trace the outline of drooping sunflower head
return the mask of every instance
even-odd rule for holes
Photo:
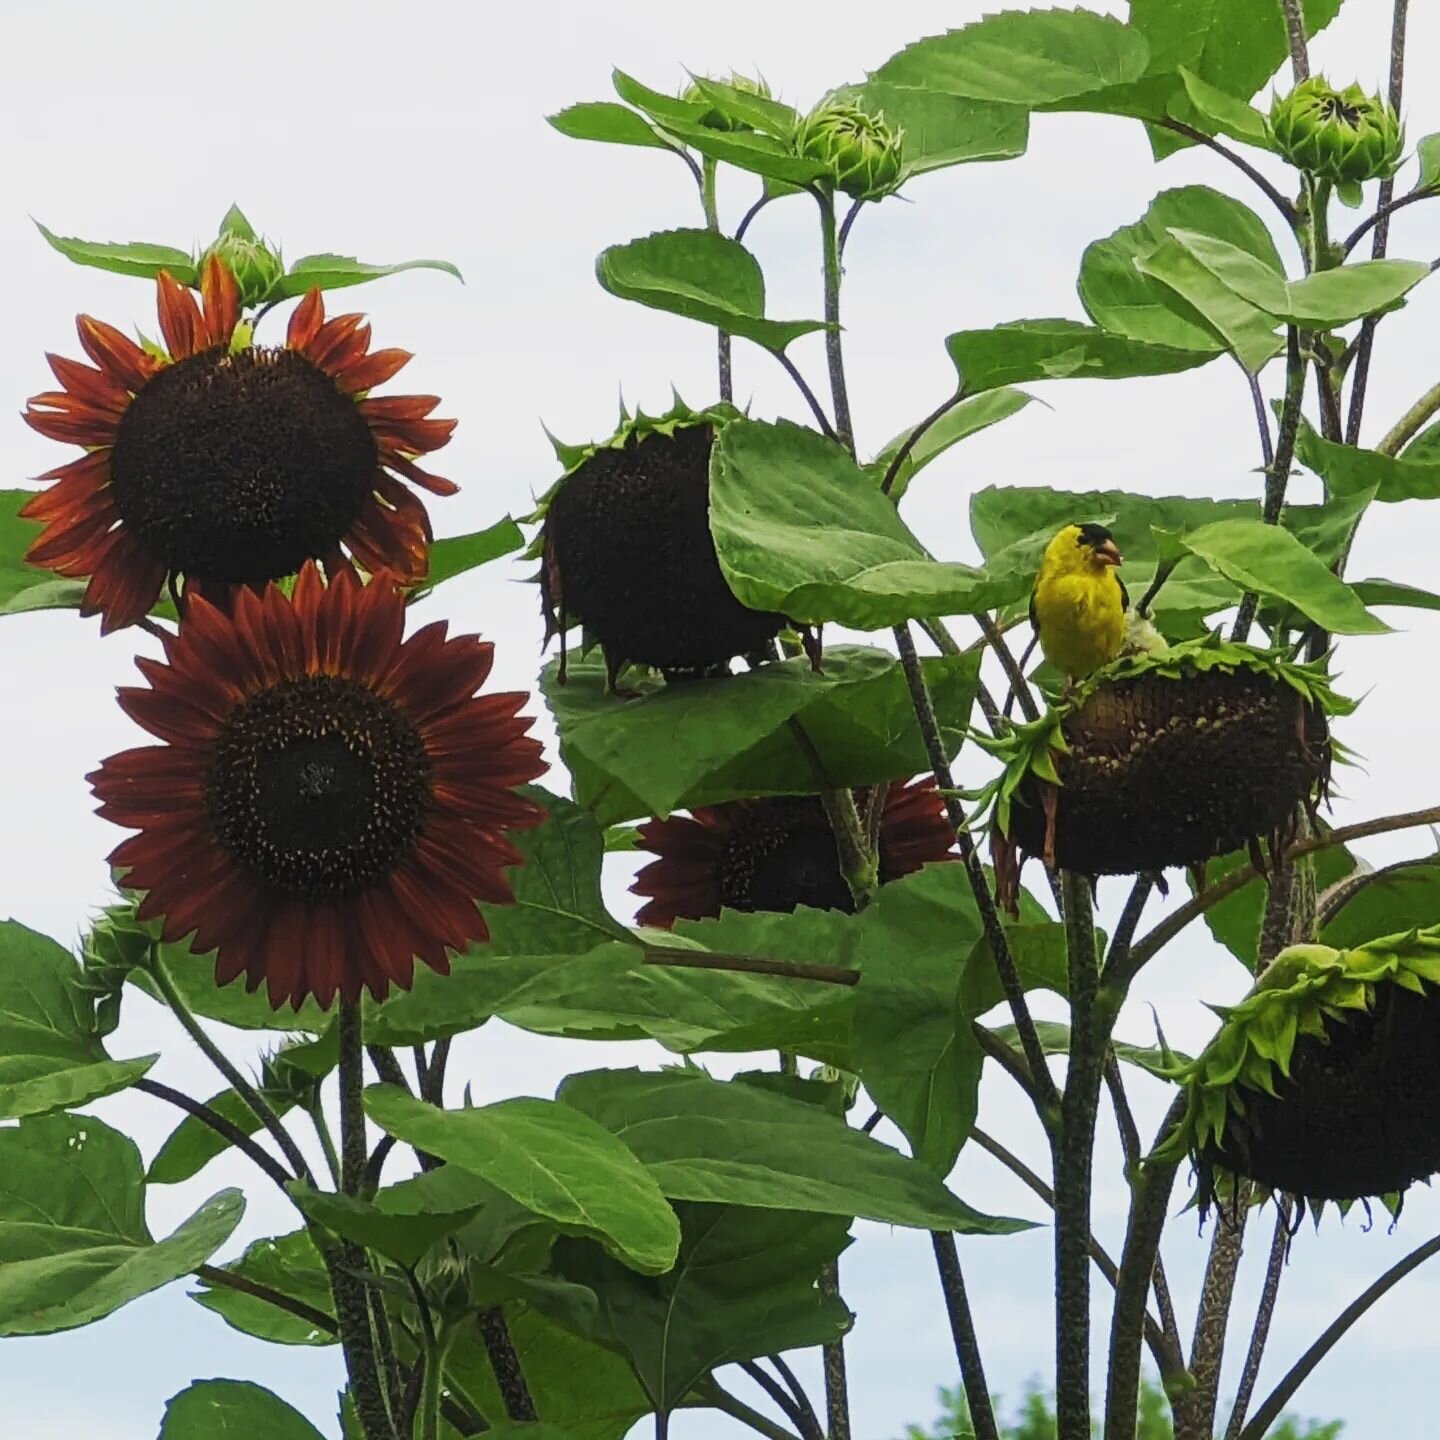
[[[105,632],[143,618],[168,581],[222,602],[238,584],[254,587],[296,573],[308,559],[334,570],[349,560],[409,584],[425,575],[431,531],[426,509],[406,482],[443,496],[457,487],[417,466],[416,458],[447,443],[455,422],[428,418],[439,401],[433,396],[374,397],[367,392],[395,375],[410,357],[403,349],[370,351],[370,329],[356,313],[326,320],[320,291],[311,291],[293,312],[283,346],[255,345],[241,319],[240,292],[229,266],[213,251],[204,263],[200,301],[164,271],[157,278],[159,322],[167,353],[158,356],[91,316],[78,318],[80,342],[93,365],[50,355],[48,360],[61,388],[31,397],[24,417],[40,434],[85,446],[87,454],[42,476],[52,484],[26,504],[21,514],[44,525],[26,558],[67,577],[90,577],[81,613],[100,613]]]
[[[540,808],[513,791],[545,770],[521,693],[476,694],[491,670],[493,647],[472,636],[450,636],[440,621],[403,640],[404,598],[386,578],[363,585],[346,569],[325,586],[314,564],[304,566],[291,599],[278,587],[237,593],[232,614],[194,596],[179,635],[166,641],[166,662],[137,661],[150,686],[120,691],[125,712],[163,743],[113,755],[90,778],[103,817],[137,831],[110,856],[131,889],[146,891],[139,919],[163,918],[166,941],[192,936],[192,952],[215,951],[218,984],[244,974],[251,990],[265,982],[271,1004],[386,994],[391,983],[409,988],[416,956],[444,974],[448,950],[463,950],[489,933],[476,902],[505,903],[513,897],[504,870],[522,859],[504,832],[539,822]]]
[[[679,402],[665,416],[628,416],[610,440],[591,446],[563,451],[572,462],[543,505],[541,591],[548,639],[577,619],[602,647],[612,679],[627,662],[655,667],[668,679],[724,673],[733,657],[763,652],[787,622],[782,615],[748,609],[734,596],[721,570],[709,525],[709,461],[716,430],[738,414],[727,405],[695,413]]]
[[[1393,1208],[1410,1184],[1440,1170],[1440,955],[1440,927],[1381,938],[1347,951],[1314,944],[1283,951],[1239,1005],[1217,1008],[1225,1023],[1200,1056],[1178,1072],[1187,1099],[1183,1119],[1153,1159],[1172,1160],[1188,1154],[1197,1162],[1202,1208],[1234,1177],[1245,1177],[1267,1190],[1293,1195],[1317,1209],[1326,1201],[1386,1200]]]
[[[1196,864],[1268,838],[1274,846],[1287,840],[1299,806],[1314,808],[1327,792],[1332,750],[1327,718],[1352,707],[1333,692],[1318,666],[1303,665],[1211,635],[1154,653],[1126,656],[1097,672],[1066,702],[988,747],[1002,758],[1006,769],[990,789],[994,802],[993,840],[998,872],[1017,880],[1020,854],[1042,854],[1048,864],[1090,875],[1143,873]]]
[[[640,924],[669,929],[677,918],[698,919],[718,916],[723,908],[747,912],[791,912],[800,907],[853,912],[854,901],[841,869],[832,830],[817,796],[786,796],[728,802],[639,826],[639,847],[658,856],[640,871],[630,889],[647,900],[636,916]],[[952,859],[955,836],[932,777],[886,789],[879,829],[879,877],[882,884],[918,870],[928,862]],[[858,792],[856,798],[863,812],[869,792]]]

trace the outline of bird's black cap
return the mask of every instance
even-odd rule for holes
[[[1082,523],[1078,525],[1079,531],[1078,542],[1093,547],[1097,547],[1114,540],[1111,531],[1102,525],[1091,523]]]

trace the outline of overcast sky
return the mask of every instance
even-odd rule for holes
[[[70,266],[45,246],[27,216],[63,234],[187,245],[207,239],[233,200],[292,256],[332,249],[379,262],[432,254],[459,264],[467,284],[419,271],[336,297],[331,307],[369,310],[377,345],[404,345],[417,357],[391,389],[439,393],[461,426],[436,466],[464,489],[430,507],[439,534],[464,533],[526,508],[556,473],[541,423],[571,441],[609,433],[619,397],[654,410],[675,387],[696,405],[714,398],[713,337],[699,326],[620,303],[595,285],[592,259],[607,244],[698,219],[684,168],[654,152],[592,146],[559,137],[542,116],[576,100],[607,98],[612,64],[665,91],[694,71],[758,70],[801,108],[919,36],[980,17],[977,0],[816,7],[747,0],[707,6],[628,0],[493,7],[450,1],[222,5],[14,0],[0,11],[0,264],[9,282],[0,358],[0,487],[18,484],[68,457],[17,419],[24,397],[49,384],[43,352],[74,353],[77,310],[155,333],[151,285]],[[872,451],[950,391],[944,334],[1030,316],[1081,316],[1073,282],[1084,245],[1139,217],[1156,189],[1204,180],[1263,205],[1220,160],[1191,152],[1154,167],[1138,124],[1096,117],[1037,116],[1025,160],[941,172],[865,215],[847,251],[846,345],[859,441]],[[0,910],[72,944],[108,893],[104,856],[119,834],[94,817],[83,774],[137,738],[110,698],[133,674],[134,635],[98,639],[98,622],[50,613],[0,622],[7,701],[0,713]],[[1254,420],[1238,369],[1219,361],[1192,375],[1120,384],[1067,381],[1033,387],[1046,401],[951,453],[913,488],[906,515],[941,556],[971,560],[965,500],[979,485],[1013,483],[1223,496],[1257,494]],[[337,1352],[261,1347],[192,1304],[179,1284],[96,1326],[61,1337],[0,1342],[6,1432],[24,1440],[153,1440],[165,1399],[199,1376],[254,1378],[278,1391],[333,1436]],[[844,1267],[845,1296],[861,1315],[849,1347],[856,1440],[882,1440],[933,1414],[935,1387],[955,1374],[926,1238],[864,1225]],[[1366,768],[1342,771],[1342,822],[1435,801],[1440,765],[1417,741],[1440,629],[1436,616],[1391,614],[1402,633],[1342,648],[1343,689],[1369,699],[1340,732]],[[1372,1312],[1299,1396],[1305,1413],[1347,1418],[1349,1440],[1425,1434],[1440,1275],[1421,1271]],[[1346,1300],[1436,1227],[1440,1205],[1421,1189],[1394,1234],[1334,1222],[1297,1237],[1261,1385],[1262,1393]],[[1008,1396],[1050,1369],[1050,1232],[962,1243],[991,1383]],[[493,1024],[458,1050],[451,1074],[483,1100],[521,1092],[546,1096],[569,1070],[653,1060],[659,1051],[540,1040]],[[1152,1002],[1173,1045],[1202,1044],[1214,1021],[1202,1004],[1238,997],[1244,972],[1194,932],[1146,971],[1121,1033],[1150,1040]],[[497,641],[497,682],[528,687],[539,662],[535,593],[504,563],[445,588],[428,606]],[[1372,389],[1372,442],[1434,379],[1438,292],[1427,288],[1383,327]],[[778,316],[817,314],[820,284],[811,205],[775,205],[751,231]],[[1412,505],[1368,517],[1350,569],[1434,586],[1434,520]],[[1388,3],[1348,0],[1343,20],[1315,45],[1316,68],[1376,87],[1384,73]],[[225,1159],[190,1183],[152,1195],[151,1225],[162,1234],[222,1184],[246,1183],[252,1206],[234,1245],[293,1226],[283,1204]],[[165,1051],[156,1075],[200,1095],[220,1087],[162,1012],[131,994],[113,1052]],[[1411,18],[1410,136],[1440,129],[1440,99],[1424,80],[1440,57],[1440,16],[1417,4]],[[952,1184],[968,1201],[993,1212],[1044,1217],[1003,1171],[966,1153]],[[773,360],[739,347],[736,394],[760,415],[801,412]],[[986,1080],[983,1121],[1043,1170],[1038,1127],[1001,1083]],[[1176,1220],[1165,1251],[1187,1329],[1206,1246],[1189,1214]],[[1108,1121],[1097,1166],[1096,1229],[1117,1250],[1126,1196]],[[97,1107],[152,1155],[175,1121],[156,1101],[131,1095]],[[1440,213],[1418,205],[1397,218],[1391,253],[1427,260],[1440,253]],[[1242,1350],[1271,1222],[1251,1232],[1231,1350]],[[1411,834],[1360,846],[1377,864],[1418,852],[1429,839]],[[735,1434],[729,1422],[684,1415],[671,1428],[678,1440]],[[1164,1097],[1137,1086],[1142,1129],[1152,1134]],[[722,199],[736,217],[756,188],[733,178]],[[792,352],[816,374],[821,345],[811,338]],[[1124,886],[1106,881],[1101,903],[1112,908]]]

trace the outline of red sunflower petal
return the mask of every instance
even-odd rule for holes
[[[193,294],[188,287],[181,285],[167,270],[161,270],[157,276],[157,309],[161,331],[172,360],[177,362],[200,353],[208,347],[208,336],[204,319]]]
[[[82,347],[90,358],[105,374],[132,394],[138,392],[165,362],[147,353],[138,345],[112,326],[88,316],[77,316],[77,329]]]
[[[208,259],[201,277],[201,292],[205,331],[210,346],[230,345],[240,314],[240,291],[233,273],[213,252]]]

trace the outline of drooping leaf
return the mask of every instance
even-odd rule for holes
[[[84,988],[82,970],[71,955],[52,940],[14,921],[0,922],[0,1119],[17,1119],[81,1105],[124,1089],[149,1070],[159,1056],[152,1055],[123,1061],[109,1059],[101,1043],[93,996]]]
[[[362,262],[354,257],[326,253],[301,257],[291,265],[286,275],[281,278],[275,292],[281,299],[302,295],[313,289],[330,290],[352,286],[413,269],[428,269],[440,271],[464,282],[458,267],[448,261],[433,259],[419,259],[385,265]]]
[[[804,1101],[739,1082],[723,1083],[697,1073],[600,1070],[571,1076],[560,1086],[559,1100],[583,1111],[618,1136],[646,1166],[664,1193],[675,1199],[791,1210],[798,1206],[821,1213],[869,1218],[885,1223],[977,1233],[1003,1233],[1024,1227],[1022,1222],[983,1216],[952,1195],[927,1168],[848,1126],[840,1118]]]
[[[999,386],[1062,378],[1122,379],[1174,373],[1205,364],[1217,353],[1148,343],[1065,319],[1037,319],[1010,322],[985,330],[956,332],[946,338],[947,349],[968,393],[973,394]]]
[[[674,1269],[659,1277],[640,1276],[613,1261],[594,1246],[572,1241],[557,1247],[556,1265],[567,1280],[587,1286],[598,1298],[597,1328],[623,1345],[655,1408],[665,1414],[678,1407],[709,1371],[720,1366],[815,1345],[840,1337],[850,1325],[851,1315],[837,1296],[822,1294],[816,1283],[821,1270],[848,1245],[849,1220],[839,1216],[711,1204],[680,1204],[682,1243]]]
[[[238,1261],[219,1268],[308,1306],[327,1317],[333,1316],[333,1301],[325,1266],[307,1230],[299,1230],[280,1236],[253,1241]],[[338,1343],[332,1322],[327,1328],[248,1293],[203,1279],[191,1298],[240,1332],[276,1344],[326,1346]]]
[[[1297,458],[1324,480],[1329,493],[1342,496],[1373,489],[1376,501],[1387,502],[1440,497],[1440,450],[1433,459],[1426,457],[1423,449],[1418,456],[1413,446],[1398,457],[1326,440],[1302,416],[1296,450]]]
[[[1028,142],[1029,112],[1024,106],[965,98],[933,90],[908,87],[871,79],[862,85],[843,87],[836,97],[855,102],[902,131],[902,158],[905,175],[915,175],[962,163],[1011,159],[1024,153]]]
[[[156,1242],[145,1224],[143,1178],[139,1154],[131,1140],[90,1116],[54,1115],[23,1120],[17,1126],[0,1129],[0,1306],[0,1335],[50,1334],[88,1324],[196,1269],[227,1240],[242,1216],[245,1202],[239,1190],[224,1190],[210,1199],[166,1239]]]
[[[597,260],[597,277],[602,287],[621,298],[700,321],[750,339],[767,348],[782,350],[797,337],[824,328],[822,321],[778,321],[766,319],[764,276],[754,256],[736,241],[704,229],[683,229],[655,233],[632,242],[607,248]]]
[[[612,70],[612,85],[622,101],[661,122],[699,125],[710,107],[708,102],[689,99],[654,90],[617,68]]]
[[[956,30],[915,42],[884,63],[874,77],[892,85],[939,91],[946,94],[1031,107],[1138,80],[1145,70],[1149,53],[1143,37],[1119,21],[1084,10],[1050,9],[1000,12]]]
[[[859,629],[889,627],[910,619],[979,611],[1011,598],[1014,576],[993,579],[968,566],[932,560],[880,490],[835,441],[790,422],[735,421],[718,433],[711,455],[711,528],[725,579],[743,603],[755,609],[779,611],[803,622],[836,622]]]
[[[1440,595],[1417,587],[1383,579],[1366,579],[1347,582],[1367,607],[1384,606],[1432,610],[1440,610]]]
[[[1011,416],[1027,406],[1035,398],[1022,391],[1006,387],[963,400],[926,431],[910,450],[896,471],[889,493],[891,501],[898,504],[916,474],[956,443]],[[883,480],[892,463],[913,432],[912,427],[900,433],[884,446],[866,469],[878,480]]]
[[[1191,109],[1180,118],[1196,121],[1196,127],[1208,134],[1224,135],[1261,149],[1273,149],[1265,117],[1259,110],[1182,66],[1178,72]]]
[[[1283,277],[1283,268],[1268,227],[1253,210],[1225,194],[1206,186],[1194,185],[1160,192],[1139,221],[1089,245],[1083,256],[1078,284],[1081,300],[1095,324],[1115,333],[1166,346],[1210,350],[1220,344],[1210,329],[1178,313],[1171,296],[1135,264],[1164,244],[1172,227],[1209,234],[1247,251]]]
[[[462,536],[448,537],[437,540],[430,546],[428,570],[421,588],[426,593],[443,582],[508,554],[521,550],[525,544],[525,537],[511,517],[507,516],[485,529]]]
[[[1336,634],[1376,634],[1389,632],[1390,627],[1368,611],[1347,584],[1336,578],[1324,562],[1281,526],[1269,526],[1256,519],[1232,519],[1208,524],[1182,537],[1181,544],[1240,587],[1288,603],[1324,629]]]
[[[480,1176],[568,1233],[593,1237],[631,1268],[655,1275],[673,1265],[679,1242],[679,1224],[654,1179],[606,1129],[568,1105],[520,1097],[477,1109],[445,1111],[415,1099],[395,1086],[372,1086],[366,1093],[366,1113],[387,1132]]]
[[[52,247],[72,262],[116,273],[150,279],[166,269],[180,284],[193,285],[197,278],[195,258],[187,252],[173,247],[143,242],[94,242],[72,237],[59,236],[37,221],[37,229]]]
[[[197,1381],[168,1401],[158,1440],[289,1440],[324,1440],[320,1432],[301,1414],[271,1392],[251,1382],[217,1379]]]
[[[643,117],[627,106],[611,102],[585,102],[572,105],[546,118],[548,123],[563,135],[578,139],[662,149],[674,149]]]
[[[675,686],[640,684],[641,698],[626,701],[606,692],[604,670],[598,662],[571,664],[568,685],[559,686],[553,665],[542,675],[541,688],[559,726],[562,758],[571,774],[578,799],[604,824],[753,795],[800,793],[814,789],[813,764],[790,723],[798,723],[826,760],[827,772],[836,785],[862,785],[909,777],[926,768],[925,756],[899,662],[890,653],[858,646],[827,646],[822,674],[816,676],[803,658],[768,664],[748,674]],[[946,657],[925,662],[946,744],[955,748],[968,721],[977,676],[972,657]]]

